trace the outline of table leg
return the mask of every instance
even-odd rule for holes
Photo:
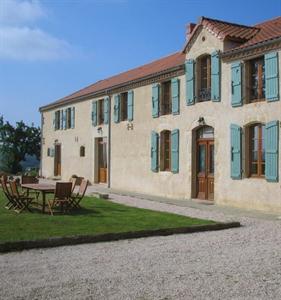
[[[42,212],[45,213],[45,203],[46,199],[45,195],[46,195],[44,191],[42,191]]]

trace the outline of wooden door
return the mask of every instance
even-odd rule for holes
[[[106,139],[100,138],[98,141],[98,178],[100,183],[106,183],[107,181],[107,144]]]
[[[197,143],[197,198],[201,199],[210,200],[214,199],[214,140],[199,140]]]
[[[61,176],[61,146],[60,144],[56,144],[55,146],[54,163],[54,176]]]

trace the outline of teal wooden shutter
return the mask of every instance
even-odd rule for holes
[[[171,132],[171,171],[174,173],[178,173],[179,171],[179,131],[180,130],[176,129]]]
[[[116,95],[114,97],[114,122],[116,123],[120,122],[120,94]]]
[[[71,107],[71,128],[73,129],[75,126],[75,107]]]
[[[159,134],[154,131],[152,131],[151,136],[151,169],[153,172],[157,172],[158,170],[158,148]]]
[[[53,112],[53,129],[56,130],[56,112],[57,111]]]
[[[278,54],[277,52],[273,52],[271,53],[265,54],[265,92],[267,101],[275,101],[279,100],[279,82],[278,61]]]
[[[67,129],[67,109],[65,109],[63,113],[63,129]]]
[[[267,123],[265,127],[265,138],[264,136],[265,144],[265,176],[267,181],[272,182],[278,182],[278,155],[279,133],[279,122],[277,121],[274,121]]]
[[[231,65],[231,88],[232,98],[231,103],[233,107],[237,107],[242,105],[242,84],[241,77],[242,79],[241,72],[241,64],[240,62],[236,62]]]
[[[172,111],[173,115],[179,114],[179,108],[180,90],[180,82],[178,78],[174,78],[171,80],[172,92]]]
[[[127,101],[128,109],[128,121],[133,121],[134,104],[134,94],[133,90],[129,90],[131,91],[128,91],[128,103]]]
[[[61,131],[63,128],[64,122],[63,124],[64,120],[64,111],[62,110],[60,110],[60,127]]]
[[[92,104],[92,124],[93,126],[97,126],[97,101],[93,101]]]
[[[152,114],[153,118],[155,118],[159,117],[159,95],[160,85],[158,84],[153,84],[152,87]]]
[[[109,98],[108,96],[104,98],[104,124],[108,124],[109,122]]]
[[[194,64],[195,64],[193,59],[190,59],[185,62],[185,67],[186,85],[186,104],[188,105],[190,105],[194,104],[195,100],[195,83],[194,68]]]
[[[234,179],[241,179],[242,174],[241,165],[241,129],[242,128],[237,125],[233,124],[231,124],[231,178]]]
[[[211,54],[211,98],[213,102],[219,102],[220,100],[220,62],[219,53],[220,52],[216,51]]]

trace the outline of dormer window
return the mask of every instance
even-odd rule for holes
[[[211,56],[209,55],[203,55],[197,59],[197,96],[198,102],[207,101],[211,100]]]

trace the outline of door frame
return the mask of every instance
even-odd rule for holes
[[[209,149],[209,145],[212,144],[215,146],[215,131],[213,126],[206,124],[202,126],[198,126],[192,130],[192,139],[191,160],[191,179],[192,177],[191,184],[191,198],[198,199],[198,180],[197,176],[198,172],[198,145],[199,143],[204,141],[208,141],[208,143],[206,143],[206,156],[208,156]],[[204,127],[209,127],[213,128],[214,132],[214,134],[213,138],[198,139],[197,136],[199,130],[203,128]],[[205,200],[210,201],[214,201],[214,193],[213,195],[210,199],[206,198]],[[213,182],[215,182],[215,169],[214,171],[213,178]],[[206,157],[206,161],[208,160],[209,162],[209,157]],[[205,184],[208,185],[208,182]]]
[[[61,173],[62,165],[62,148],[61,143],[55,143],[54,148],[54,176],[56,177],[60,177],[62,172]],[[59,148],[59,157],[58,155],[57,148]],[[58,164],[59,162],[59,166]]]
[[[94,154],[95,160],[95,165],[94,172],[95,170],[94,182],[96,183],[107,184],[108,182],[108,138],[106,137],[99,137],[95,138],[95,156]],[[106,150],[106,166],[107,164],[106,170],[105,181],[103,182],[100,181],[100,159],[99,161],[100,155],[100,150],[99,146],[101,142],[106,144],[107,145]]]

